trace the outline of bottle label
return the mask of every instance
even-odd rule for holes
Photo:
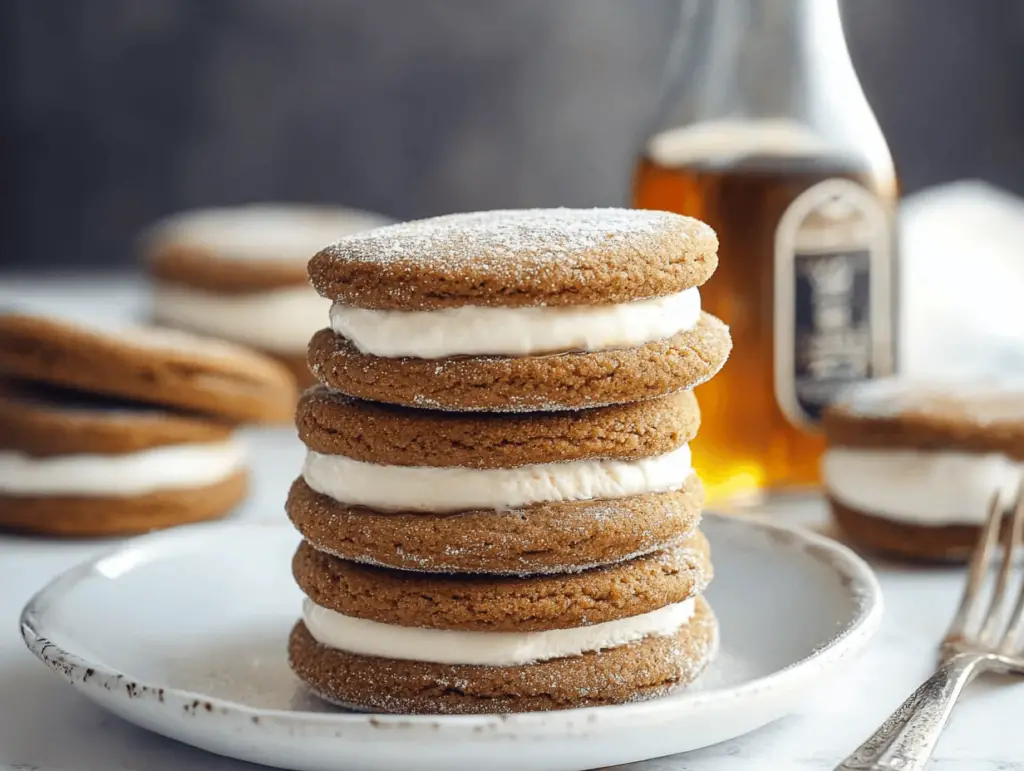
[[[799,195],[785,211],[776,230],[774,272],[774,374],[776,399],[784,415],[802,429],[816,426],[825,407],[834,400],[840,390],[853,382],[891,374],[893,366],[892,241],[890,218],[880,202],[869,190],[850,180],[837,178],[820,182]]]

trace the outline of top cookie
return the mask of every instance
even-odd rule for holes
[[[310,280],[321,295],[355,307],[380,310],[426,310],[472,306],[506,307],[604,305],[673,294],[704,283],[717,267],[717,237],[710,227],[695,219],[661,211],[614,209],[539,209],[535,210],[504,210],[449,215],[394,225],[350,236],[321,250],[309,262]]]
[[[823,427],[830,444],[850,447],[929,450],[956,449],[971,452],[996,452],[1024,460],[1024,382],[1004,383],[973,381],[917,381],[900,378],[890,378],[866,383],[848,390],[824,414]]]
[[[152,274],[159,279],[216,292],[247,292],[308,283],[306,265],[311,255],[341,237],[389,224],[394,221],[379,214],[339,207],[293,204],[253,204],[245,206],[188,211],[160,220],[143,235],[140,246]]]
[[[297,396],[293,379],[283,366],[255,352],[227,343],[171,330],[142,327],[128,327],[112,330],[93,328],[55,319],[19,314],[0,315],[0,374],[14,378],[206,414],[237,422],[282,422],[292,415]]]

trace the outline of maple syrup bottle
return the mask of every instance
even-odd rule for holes
[[[849,383],[891,374],[895,366],[896,296],[895,213],[899,186],[888,147],[860,85],[846,46],[837,0],[691,0],[681,5],[680,25],[669,66],[662,112],[644,147],[634,179],[634,206],[688,214],[708,222],[720,238],[720,268],[701,290],[703,307],[730,324],[735,347],[731,358],[719,376],[697,389],[703,416],[700,434],[693,443],[694,461],[712,501],[721,502],[816,485],[823,440],[817,425],[823,408]]]

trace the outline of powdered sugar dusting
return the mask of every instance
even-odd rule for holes
[[[1024,422],[1024,381],[934,380],[918,380],[907,378],[888,378],[869,382],[847,389],[837,404],[848,412],[867,418],[919,417],[924,418],[954,418],[982,425],[995,423]]]
[[[171,245],[208,250],[221,259],[258,260],[292,260],[303,264],[319,249],[343,236],[390,224],[393,220],[374,213],[340,207],[280,203],[276,204],[253,204],[229,208],[216,208],[183,212],[169,217],[156,224],[145,237],[151,250]]]
[[[432,269],[456,271],[469,264],[476,273],[500,276],[514,270],[520,273],[609,245],[620,244],[641,255],[646,244],[658,249],[669,235],[687,238],[709,227],[695,220],[660,211],[621,209],[560,209],[499,210],[448,215],[393,225],[342,239],[324,250],[334,259],[362,263],[404,262],[427,265]]]

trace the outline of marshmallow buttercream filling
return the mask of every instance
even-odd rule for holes
[[[331,329],[349,340],[363,353],[388,358],[408,357],[429,359],[463,355],[527,356],[573,351],[599,351],[637,346],[692,329],[698,324],[701,312],[699,288],[693,287],[676,294],[604,306],[491,307],[472,306],[424,311],[402,311],[361,309],[338,302],[330,308]]]
[[[323,326],[323,317],[331,304],[305,285],[237,295],[215,293],[177,285],[159,283],[154,287],[153,298],[154,318],[161,323],[188,328],[281,354],[304,354],[311,336]]]
[[[162,446],[133,453],[112,455],[89,455],[83,454],[37,457],[16,451],[0,451],[0,494],[31,496],[130,496],[162,491],[201,487],[225,480],[244,466],[244,449],[233,440],[220,443],[184,444]]]
[[[824,483],[830,495],[845,506],[896,521],[928,526],[983,523],[991,497],[997,493],[1005,506],[1011,503],[1024,473],[1024,465],[1003,455],[946,451],[861,449],[840,447],[827,450],[822,465]]]
[[[303,606],[303,621],[311,636],[321,645],[359,655],[447,664],[498,666],[522,665],[623,646],[651,636],[665,637],[679,632],[693,617],[695,602],[692,598],[639,615],[582,627],[535,632],[477,632],[397,626],[349,616],[315,604],[307,598]]]
[[[562,463],[533,464],[509,469],[475,469],[459,467],[418,467],[383,465],[363,462],[339,455],[325,455],[309,449],[303,468],[303,478],[313,490],[348,505],[358,505],[384,511],[448,512],[478,509],[508,510],[543,502],[616,499],[639,494],[664,492],[681,488],[692,473],[691,456],[688,444],[666,454],[634,460],[592,459]]]

